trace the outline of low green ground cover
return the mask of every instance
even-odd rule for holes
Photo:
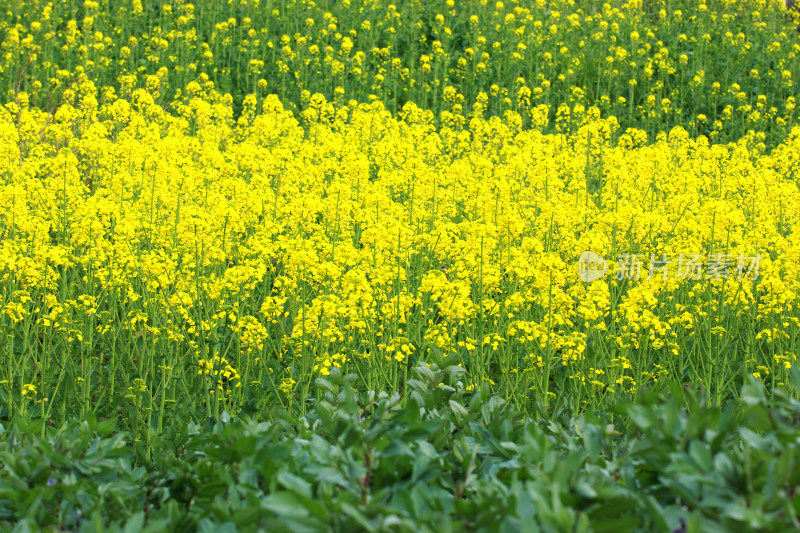
[[[125,433],[116,432],[113,421],[72,422],[41,437],[35,424],[13,423],[3,429],[0,447],[0,525],[4,530],[109,531],[508,531],[676,531],[680,532],[745,531],[792,531],[798,529],[800,438],[800,372],[792,371],[793,396],[778,392],[767,398],[762,384],[753,379],[741,392],[741,400],[722,407],[704,407],[699,394],[676,385],[666,398],[642,390],[636,402],[622,402],[612,413],[588,413],[573,419],[564,412],[529,419],[487,389],[466,393],[456,368],[417,367],[403,408],[398,396],[355,392],[340,374],[318,383],[328,391],[302,419],[283,413],[270,422],[224,417],[205,426],[174,424],[163,437],[162,450],[150,465],[137,467]]]

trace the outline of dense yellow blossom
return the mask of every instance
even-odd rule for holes
[[[673,378],[724,388],[734,375],[784,380],[796,359],[800,258],[800,135],[792,93],[799,48],[781,28],[765,33],[764,20],[778,20],[774,8],[751,16],[766,44],[755,52],[750,34],[719,29],[716,11],[707,17],[665,9],[642,14],[641,2],[617,2],[584,9],[573,2],[481,3],[430,14],[427,26],[394,6],[374,1],[341,17],[300,0],[266,10],[247,3],[227,3],[218,20],[200,22],[193,3],[165,3],[157,27],[119,26],[115,19],[143,21],[153,7],[138,1],[114,8],[87,1],[80,21],[59,8],[0,22],[0,78],[5,84],[0,123],[0,390],[9,404],[38,395],[60,402],[136,404],[137,423],[168,405],[200,398],[208,410],[307,400],[319,379],[354,373],[360,387],[402,388],[411,365],[449,356],[465,369],[467,390],[487,384],[518,401],[634,391]],[[701,47],[712,44],[748,66],[736,81],[700,59]],[[581,281],[578,258],[586,250],[602,258],[609,270],[592,282]],[[394,33],[426,28],[402,58]],[[296,31],[261,23],[302,11]],[[62,68],[55,59],[72,54],[74,62]],[[196,31],[207,22],[207,39]]]

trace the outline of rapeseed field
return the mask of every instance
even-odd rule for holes
[[[33,1],[0,1],[0,315],[0,422],[21,424],[41,439],[76,420],[112,421],[130,437],[134,463],[152,464],[178,427],[224,425],[233,420],[316,416],[321,402],[346,381],[356,394],[387,394],[406,408],[423,375],[442,393],[498,399],[530,419],[555,413],[607,413],[645,393],[698,392],[702,409],[740,403],[747,383],[797,397],[791,383],[799,349],[800,232],[800,136],[794,80],[800,75],[800,43],[791,12],[778,1],[470,1],[373,0]]]

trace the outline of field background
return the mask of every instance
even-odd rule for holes
[[[779,1],[523,2],[248,1],[168,2],[0,2],[0,92],[0,392],[0,528],[115,529],[458,530],[630,531],[798,530],[800,506],[794,463],[800,377],[797,370],[800,268],[800,132],[795,119],[800,46],[794,21]],[[610,270],[600,281],[581,282],[577,261],[584,250],[608,259]],[[667,265],[650,273],[651,259]]]

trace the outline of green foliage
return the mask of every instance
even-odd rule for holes
[[[797,440],[800,436],[800,402],[779,391],[767,398],[761,384],[754,379],[742,389],[740,402],[707,409],[694,393],[675,385],[668,399],[644,391],[636,401],[620,405],[613,415],[529,419],[486,388],[467,394],[458,385],[458,368],[417,367],[404,406],[399,395],[354,392],[349,378],[332,374],[332,380],[319,383],[327,391],[305,418],[282,413],[272,423],[225,417],[210,427],[191,425],[171,437],[174,453],[163,453],[160,466],[133,467],[133,451],[125,433],[114,433],[110,422],[74,421],[42,438],[20,420],[3,432],[0,447],[0,527],[23,530],[41,527],[87,531],[226,531],[249,530],[306,531],[783,531],[797,528],[800,506]],[[795,386],[800,382],[800,371],[793,371]]]

